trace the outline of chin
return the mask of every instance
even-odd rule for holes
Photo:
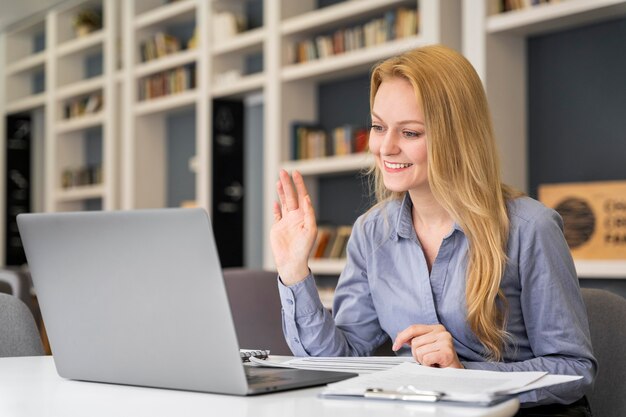
[[[391,183],[384,181],[385,188],[390,191],[393,192],[397,192],[399,193],[404,192],[408,190],[408,187],[395,183]]]

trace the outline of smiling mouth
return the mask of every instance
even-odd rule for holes
[[[385,168],[397,170],[398,169],[402,169],[407,168],[413,165],[412,163],[393,163],[385,161],[384,160],[384,164]]]

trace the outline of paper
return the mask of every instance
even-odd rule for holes
[[[366,374],[390,369],[402,363],[415,363],[414,357],[406,356],[362,357],[301,357],[292,359],[285,361],[274,361],[271,356],[268,360],[255,360],[255,358],[250,358],[251,362],[259,366],[272,367],[295,368],[299,369],[322,370],[340,372],[350,372],[362,374]]]
[[[445,368],[437,368],[427,367],[414,363],[404,363],[387,370],[365,375],[328,385],[326,389],[322,392],[322,396],[363,396],[368,389],[379,389],[387,391],[403,392],[409,388],[413,390],[435,391],[442,394],[441,399],[445,401],[456,401],[482,403],[488,403],[499,396],[517,393],[543,386],[575,380],[582,377],[549,375],[545,372],[501,372]]]

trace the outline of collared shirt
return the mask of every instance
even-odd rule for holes
[[[291,349],[296,356],[368,356],[389,338],[393,340],[398,333],[413,324],[442,324],[452,336],[457,354],[465,368],[506,371],[546,371],[553,374],[583,375],[581,380],[524,393],[519,399],[524,403],[570,403],[582,397],[593,381],[597,368],[592,352],[588,323],[572,258],[562,232],[562,221],[557,212],[526,196],[508,202],[510,227],[507,251],[508,260],[500,287],[508,301],[507,330],[513,342],[506,345],[502,362],[486,361],[486,352],[466,321],[466,304],[465,300],[468,242],[462,229],[456,224],[443,240],[430,272],[412,221],[412,204],[407,192],[404,199],[387,203],[362,216],[356,221],[347,249],[347,264],[339,279],[336,289],[332,314],[323,308],[312,276],[292,286],[286,286],[279,280],[284,334]],[[410,349],[404,347],[397,354],[411,355]]]

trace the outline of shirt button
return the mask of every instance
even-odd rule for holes
[[[300,343],[300,342],[298,338],[294,338],[293,341],[298,344]]]
[[[287,303],[290,305],[293,305],[293,300],[289,299],[287,299]]]

